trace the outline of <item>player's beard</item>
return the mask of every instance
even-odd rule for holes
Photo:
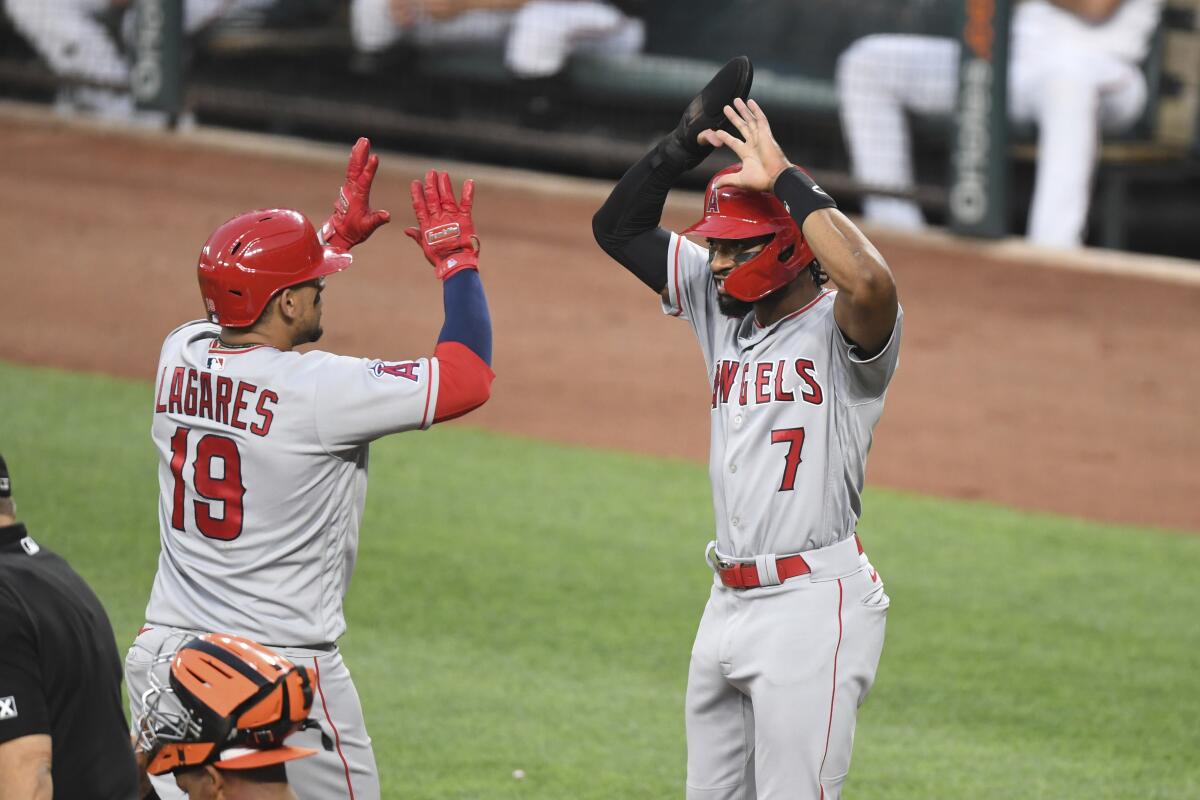
[[[298,346],[317,342],[323,334],[323,329],[318,318],[306,326],[297,330],[293,338],[293,346]]]
[[[753,304],[738,299],[730,295],[718,292],[717,294],[718,308],[723,315],[733,318],[743,318],[753,310]]]

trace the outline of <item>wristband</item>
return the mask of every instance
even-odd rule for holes
[[[793,166],[786,169],[776,178],[773,190],[775,194],[785,205],[798,226],[802,227],[805,220],[812,212],[828,208],[837,208],[836,202],[801,168]]]
[[[333,223],[332,218],[329,218],[322,226],[318,233],[318,237],[323,245],[332,246],[344,250],[349,251],[352,246],[346,238],[339,233]]]
[[[478,271],[478,252],[470,250],[462,250],[448,254],[440,259],[435,267],[435,276],[441,280],[445,280],[462,271],[468,269]]]

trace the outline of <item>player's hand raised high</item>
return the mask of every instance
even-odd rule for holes
[[[474,182],[470,179],[464,181],[460,203],[455,199],[454,190],[448,173],[429,169],[423,182],[414,179],[411,184],[411,197],[418,226],[406,228],[405,233],[419,244],[439,279],[444,280],[464,269],[478,269],[479,240],[476,235],[471,214],[474,192]]]
[[[347,251],[368,239],[375,230],[390,221],[390,213],[385,210],[371,210],[370,205],[370,192],[379,162],[378,156],[370,154],[370,142],[366,137],[360,137],[353,148],[347,169],[346,177],[334,206],[334,213],[321,227],[321,237],[326,243]]]
[[[724,130],[712,129],[701,132],[698,137],[700,141],[717,147],[728,146],[742,161],[741,171],[728,174],[717,181],[716,188],[729,185],[756,191],[771,191],[778,176],[792,165],[774,138],[765,114],[755,100],[751,100],[747,103],[739,98],[734,100],[733,106],[726,105],[723,112],[741,135],[741,140]]]

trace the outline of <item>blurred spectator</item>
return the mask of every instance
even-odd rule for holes
[[[351,0],[351,33],[356,48],[363,53],[376,53],[402,41],[424,49],[504,42],[506,67],[519,79],[541,79],[557,74],[573,51],[600,51],[611,54],[635,53],[641,50],[645,38],[643,22],[622,12],[612,3],[595,0]]]
[[[137,797],[137,775],[121,698],[121,668],[109,619],[95,594],[65,560],[35,542],[23,524],[17,522],[7,467],[0,457],[0,798],[47,800],[53,797],[81,800],[132,800]]]
[[[122,29],[122,19],[127,14],[132,17],[132,0],[4,0],[5,9],[17,30],[27,39],[55,73],[69,83],[60,90],[55,108],[63,113],[83,111],[114,119],[131,118],[134,114],[134,101],[129,89],[130,65],[114,33]],[[197,33],[222,15],[269,6],[276,0],[184,0],[184,31],[190,35]]]
[[[1130,128],[1140,117],[1147,101],[1147,87],[1141,67],[1160,17],[1163,0],[1025,0],[1016,6],[1011,25],[1008,109],[1013,121],[1036,123],[1038,130],[1037,172],[1027,236],[1040,245],[1075,247],[1082,243],[1101,131],[1113,134]],[[842,108],[842,120],[855,178],[864,185],[900,191],[912,190],[914,179],[906,112],[950,113],[956,102],[960,46],[957,40],[923,36],[871,35],[856,42],[839,58],[837,79]],[[868,221],[915,230],[925,225],[920,209],[912,199],[867,195],[863,210]]]

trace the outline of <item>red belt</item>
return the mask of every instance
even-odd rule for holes
[[[722,583],[727,587],[739,589],[756,588],[762,586],[756,564],[751,562],[716,561],[717,573]],[[794,577],[810,573],[811,567],[800,554],[775,559],[780,583]],[[854,534],[859,555],[863,553],[863,548],[858,536]]]

